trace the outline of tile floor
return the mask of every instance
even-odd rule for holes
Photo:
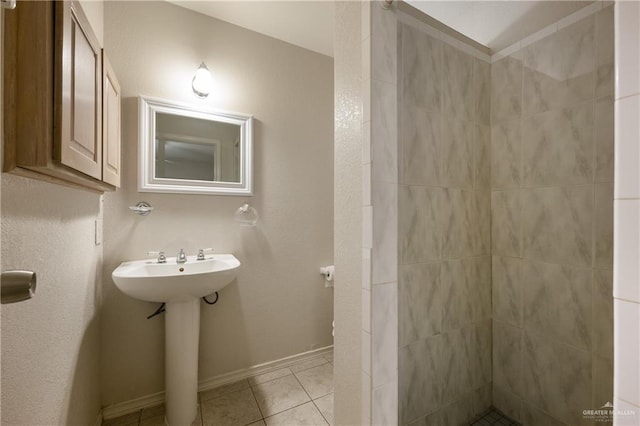
[[[488,425],[511,426],[519,426],[520,424],[516,422],[505,416],[494,408],[491,409],[481,415],[480,418],[473,422],[470,426],[484,426]]]
[[[261,426],[284,425],[300,426],[307,425],[333,425],[333,358],[330,354],[280,369],[199,393],[199,414],[192,426]],[[164,404],[103,422],[103,426],[164,426]]]

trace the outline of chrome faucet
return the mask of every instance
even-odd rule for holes
[[[160,264],[166,263],[166,257],[164,253],[164,251],[152,251],[147,253],[150,256],[157,256],[156,262]]]
[[[176,263],[180,264],[188,262],[187,261],[187,257],[183,249],[180,249],[180,250],[176,257]]]
[[[198,250],[197,259],[198,260],[200,261],[205,260],[205,252],[210,252],[214,250],[211,248],[206,248],[204,249],[200,249]]]

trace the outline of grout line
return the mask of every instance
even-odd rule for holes
[[[330,424],[328,420],[322,411],[323,410],[320,410],[315,401],[315,400],[311,399],[313,400],[311,401],[320,414],[323,418],[327,424],[328,425]],[[330,394],[325,395],[326,396]],[[322,398],[321,396],[320,398]]]
[[[266,425],[266,421],[264,421],[265,418],[261,408],[260,409],[260,404],[259,404],[252,387],[250,386],[249,385],[249,389],[253,398],[256,403],[256,405],[260,414],[261,418],[260,420],[264,420],[263,421]]]

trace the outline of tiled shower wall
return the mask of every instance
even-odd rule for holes
[[[613,7],[596,3],[549,28],[534,42],[523,41],[508,52],[507,56],[492,63],[491,99],[492,113],[491,135],[493,343],[493,405],[523,424],[586,424],[582,411],[599,408],[612,400],[613,362],[612,260],[613,226],[613,90],[614,86]]]
[[[490,200],[490,71],[489,55],[471,52],[439,31],[411,17],[399,14],[398,75],[399,184],[398,189],[399,256],[398,311],[399,419],[401,424],[467,424],[491,405],[491,285]]]

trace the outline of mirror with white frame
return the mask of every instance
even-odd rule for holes
[[[139,192],[184,193],[252,196],[252,117],[248,115],[216,111],[149,97],[139,97],[139,155],[138,188]]]

